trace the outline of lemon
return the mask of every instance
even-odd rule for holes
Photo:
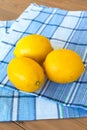
[[[45,71],[49,79],[55,82],[60,83],[69,83],[74,81],[78,79],[84,70],[84,65],[80,56],[75,52],[71,50],[67,49],[57,49],[59,50],[54,50],[49,53],[46,58],[43,64],[45,69]]]
[[[35,60],[40,63],[44,63],[43,62],[46,56],[49,52],[53,50],[52,46],[51,45],[50,40],[44,36],[35,34],[33,34],[25,36],[18,41],[14,50],[14,55],[17,57],[26,56],[24,57],[29,57]]]
[[[43,85],[45,77],[44,72],[42,68],[38,63],[33,60],[29,58],[23,57],[19,57],[21,58],[13,58],[9,63],[7,67],[7,72],[9,79],[13,84],[16,88],[26,92],[33,92],[39,89]]]

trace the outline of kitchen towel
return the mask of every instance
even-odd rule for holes
[[[82,58],[85,65],[86,67],[87,61],[86,57],[87,52],[86,35],[87,27],[86,23],[87,19],[87,12],[85,11],[69,11],[56,8],[47,7],[42,5],[40,6],[35,4],[31,4],[19,17],[19,18],[14,21],[5,21],[1,22],[0,33],[1,33],[0,42],[0,68],[1,72],[0,77],[0,101],[0,112],[1,117],[0,121],[23,120],[29,120],[48,119],[52,119],[81,117],[86,117],[87,115],[87,100],[86,102],[87,95],[87,91],[86,87],[87,81],[86,79],[87,75],[86,70],[80,78],[80,79],[72,83],[64,85],[55,83],[50,81],[47,79],[43,86],[39,91],[32,93],[25,93],[18,90],[12,85],[8,79],[6,72],[6,69],[9,62],[14,56],[13,55],[13,51],[17,41],[22,37],[26,35],[33,34],[35,34],[34,33],[43,35],[49,38],[54,49],[61,48],[68,48],[73,50],[77,52]]]

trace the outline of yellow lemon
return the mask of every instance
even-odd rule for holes
[[[71,50],[67,49],[59,49],[57,50],[51,51],[47,56],[44,62],[44,64],[43,64],[47,75],[49,79],[55,82],[60,83],[69,83],[74,81],[78,79],[84,70],[84,65],[80,56],[75,52]]]
[[[9,79],[14,85],[17,88],[23,91],[28,92],[33,92],[39,89],[40,87],[41,89],[41,87],[44,82],[45,77],[44,72],[42,68],[38,63],[33,60],[29,58],[23,57],[19,57],[21,58],[13,58],[9,63],[7,67],[7,72]]]
[[[25,36],[18,41],[16,45],[16,48],[14,50],[14,55],[17,57],[26,56],[24,57],[29,57],[35,60],[40,63],[42,63],[44,60],[46,56],[49,52],[53,50],[53,49],[51,45],[50,40],[44,36],[35,34],[33,34]]]

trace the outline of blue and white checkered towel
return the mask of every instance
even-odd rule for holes
[[[32,93],[25,93],[18,90],[12,85],[8,79],[6,72],[7,66],[9,62],[13,57],[13,51],[16,44],[19,39],[24,36],[27,35],[34,33],[43,35],[49,38],[54,49],[61,48],[68,48],[73,50],[77,52],[82,58],[85,65],[87,64],[87,37],[86,39],[87,31],[87,12],[85,11],[71,11],[63,10],[56,8],[52,8],[44,6],[40,6],[35,4],[31,4],[20,16],[19,18],[14,21],[6,21],[0,22],[0,77],[0,121],[9,121],[28,120],[49,119],[69,118],[80,117],[86,117],[87,115],[87,77],[87,73],[86,69],[85,71],[81,77],[76,81],[72,83],[64,85],[52,82],[48,80],[44,83],[44,85],[39,91]]]

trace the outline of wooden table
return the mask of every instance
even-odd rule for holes
[[[87,10],[87,0],[0,0],[0,20],[7,20],[16,19],[24,10],[30,3],[35,3],[49,6],[54,7],[56,7],[69,10]],[[69,119],[53,120],[44,120],[38,121],[16,122],[4,123],[0,123],[0,130],[87,130],[87,118],[78,118],[76,119]]]

